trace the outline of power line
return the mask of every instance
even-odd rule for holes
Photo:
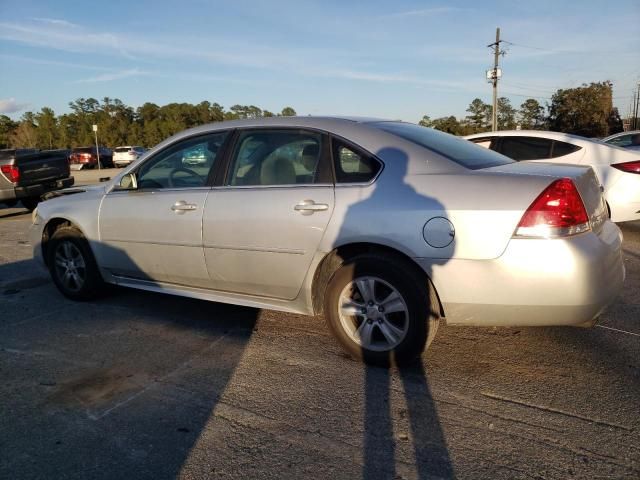
[[[531,49],[535,50],[551,52],[557,53],[560,51],[554,50],[549,50],[551,49],[537,47],[524,45],[508,41],[504,41],[504,43],[506,43],[512,46]]]

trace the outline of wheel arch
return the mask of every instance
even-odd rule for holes
[[[328,283],[338,268],[351,259],[361,254],[372,253],[387,255],[398,259],[410,266],[419,277],[423,278],[429,284],[429,288],[433,290],[438,301],[438,309],[441,317],[445,316],[442,303],[430,277],[413,259],[404,253],[392,247],[375,243],[360,242],[346,244],[335,248],[324,256],[318,265],[314,273],[312,285],[312,304],[314,314],[322,314],[323,310],[323,301]]]
[[[84,238],[87,238],[84,231],[80,228],[78,224],[67,218],[63,217],[55,217],[48,220],[43,230],[41,242],[42,258],[46,266],[49,267],[48,262],[48,255],[49,241],[55,232],[62,227],[72,227],[77,229],[82,234]],[[91,248],[90,243],[88,248]]]

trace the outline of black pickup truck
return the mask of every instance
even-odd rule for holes
[[[36,208],[42,194],[52,191],[72,186],[74,182],[74,178],[70,176],[70,172],[68,156],[68,150],[48,150],[42,151],[34,149],[6,149],[0,151],[0,202],[12,207],[20,200],[24,206],[31,211]]]

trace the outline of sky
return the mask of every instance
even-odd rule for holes
[[[543,0],[469,1],[227,0],[154,0],[66,1],[0,0],[0,112],[18,120],[25,111],[37,111],[48,105],[58,114],[69,112],[68,103],[78,98],[118,98],[134,108],[148,101],[161,105],[174,102],[216,102],[227,108],[235,104],[252,105],[275,112],[289,105],[301,115],[364,115],[417,122],[424,115],[465,117],[468,105],[476,96],[489,104],[493,95],[485,74],[494,61],[488,45],[495,40],[495,27],[500,27],[506,53],[500,60],[503,73],[498,95],[508,97],[516,108],[529,96],[545,104],[557,89],[575,87],[585,83],[609,80],[614,84],[614,104],[623,116],[628,113],[633,91],[640,81],[640,0],[582,1]]]

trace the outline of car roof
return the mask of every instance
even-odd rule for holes
[[[186,138],[231,130],[238,128],[246,129],[267,127],[272,128],[295,128],[315,130],[328,133],[344,139],[383,159],[385,155],[391,155],[394,150],[400,149],[410,157],[421,158],[425,155],[426,148],[392,133],[381,129],[377,123],[407,123],[394,120],[373,117],[307,116],[293,116],[289,117],[273,117],[224,121],[211,123],[191,128],[180,132],[162,141],[151,149],[151,155],[168,145]],[[428,168],[430,172],[444,172],[457,171],[464,168],[442,154],[429,151],[429,162],[419,161],[410,162],[414,173],[423,173]]]
[[[191,128],[180,132],[158,144],[158,146],[167,144],[180,138],[201,134],[237,128],[267,127],[310,128],[344,135],[357,130],[361,132],[365,130],[371,131],[372,127],[366,125],[378,122],[393,121],[374,117],[360,117],[352,116],[348,117],[326,116],[283,116],[279,117],[263,117],[251,119],[230,120],[226,121],[209,123]]]

